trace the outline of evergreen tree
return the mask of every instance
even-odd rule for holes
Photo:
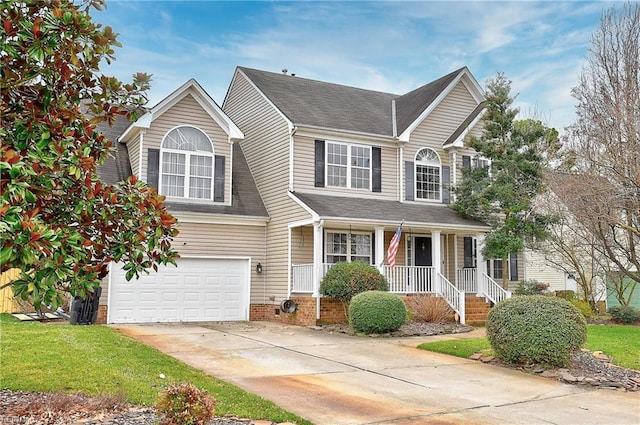
[[[480,220],[490,225],[492,229],[486,236],[482,254],[486,259],[501,259],[505,265],[509,254],[521,251],[527,238],[541,238],[545,236],[546,218],[533,210],[532,201],[541,192],[543,179],[543,165],[546,153],[553,152],[558,146],[558,132],[554,129],[545,127],[540,121],[529,119],[519,121],[515,119],[519,111],[512,106],[514,99],[511,95],[511,81],[499,72],[496,77],[488,81],[486,87],[486,110],[483,120],[483,132],[480,138],[471,137],[468,145],[478,153],[472,166],[464,168],[462,182],[456,190],[457,198],[453,208],[465,216]],[[490,167],[477,166],[480,158],[490,160]],[[508,285],[508,273],[503,273],[503,288]]]

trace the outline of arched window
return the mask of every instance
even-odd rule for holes
[[[416,192],[416,199],[441,200],[441,163],[438,155],[432,148],[423,148],[415,155],[415,170]]]
[[[166,134],[161,146],[161,158],[160,181],[161,194],[170,197],[177,197],[203,199],[213,199],[213,162],[214,156],[212,143],[208,136],[196,127],[182,126],[173,129]]]

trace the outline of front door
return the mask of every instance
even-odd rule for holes
[[[414,266],[428,267],[432,266],[432,241],[430,237],[414,237]],[[412,285],[412,290],[419,293],[432,292],[432,278],[431,269],[423,268],[417,268],[412,270],[412,277],[411,281]]]
[[[415,237],[415,253],[414,264],[417,266],[432,266],[432,242],[430,237]]]

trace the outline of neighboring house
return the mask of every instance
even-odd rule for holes
[[[573,212],[573,208],[565,203],[568,195],[577,190],[582,177],[578,175],[555,172],[547,172],[545,175],[546,191],[535,200],[535,207],[539,212],[558,218],[548,229],[549,236],[546,240],[540,241],[525,250],[523,256],[525,264],[523,280],[534,280],[548,284],[550,291],[572,290],[579,294],[584,292],[583,287],[589,287],[595,303],[606,300],[606,288],[604,282],[605,272],[601,265],[607,262],[601,259],[593,244],[593,239],[587,230],[578,224]],[[585,283],[581,284],[581,278]]]
[[[173,244],[181,255],[177,268],[169,267],[127,283],[121,268],[114,264],[100,302],[108,323],[170,321],[277,320],[306,325],[342,319],[342,307],[319,296],[320,281],[332,264],[341,261],[363,261],[376,266],[388,279],[391,292],[405,295],[428,293],[443,296],[465,322],[465,304],[480,295],[494,302],[508,296],[491,277],[507,273],[519,280],[523,266],[516,255],[504,267],[499,260],[485,261],[480,252],[485,233],[490,229],[484,224],[460,216],[447,206],[455,198],[452,189],[462,177],[462,167],[482,165],[464,142],[468,135],[480,136],[485,98],[479,85],[466,66],[401,96],[301,78],[296,76],[237,67],[221,109],[192,79],[125,129],[118,129],[119,154],[106,168],[116,181],[132,172],[167,197],[168,209],[177,217],[180,233]],[[385,256],[390,240],[402,222],[402,233],[395,267],[388,266]],[[281,302],[293,300],[282,312]]]

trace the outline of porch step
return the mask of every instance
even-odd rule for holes
[[[465,298],[465,320],[467,324],[472,325],[481,325],[486,323],[487,319],[487,315],[491,308],[491,304],[482,297],[478,297],[474,295],[467,295]]]

